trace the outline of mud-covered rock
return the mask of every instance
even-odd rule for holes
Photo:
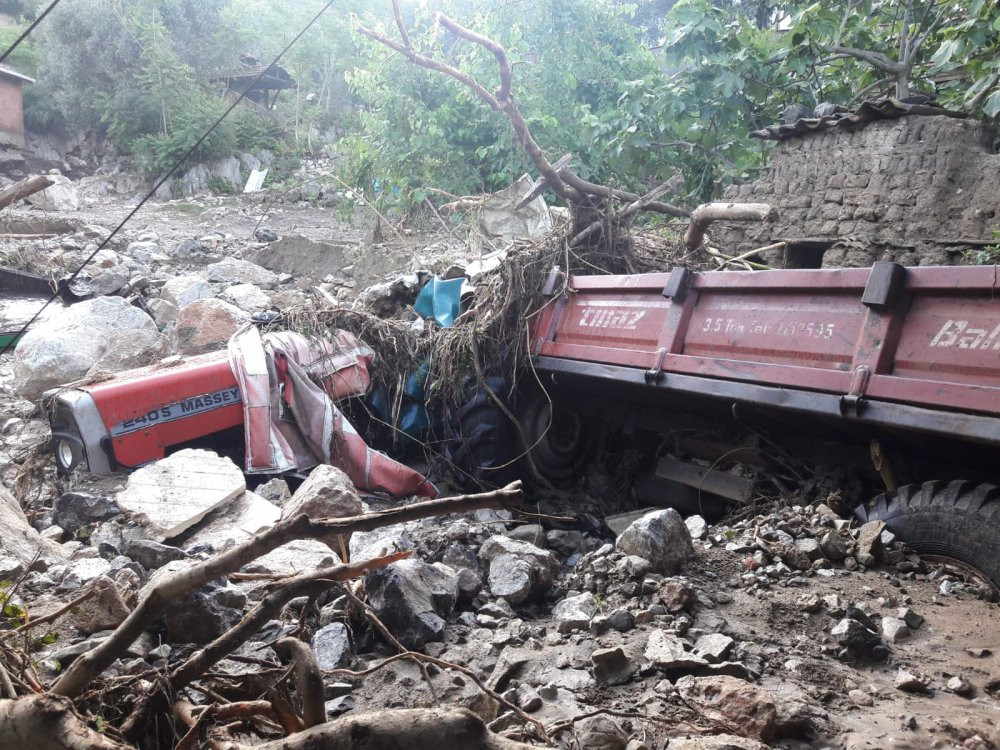
[[[588,592],[579,595],[568,597],[559,602],[552,610],[552,615],[555,620],[557,628],[560,633],[567,633],[577,630],[586,630],[597,609],[597,603],[593,594]]]
[[[355,488],[345,473],[340,469],[327,465],[321,465],[314,468],[306,479],[282,508],[282,519],[287,519],[302,513],[313,519],[330,518],[339,518],[362,515],[363,508]],[[329,547],[339,554],[341,549],[341,535],[331,532],[322,539]],[[344,546],[349,544],[349,536],[343,539]]]
[[[216,350],[225,346],[233,335],[244,325],[249,322],[249,314],[222,300],[214,299],[200,299],[184,307],[178,315],[175,332],[177,349],[181,354],[194,355]]]
[[[777,713],[774,698],[770,693],[742,680],[727,676],[698,677],[684,676],[677,681],[676,687],[684,702],[694,708],[706,718],[719,723],[738,735],[767,742],[774,734],[777,720]]]
[[[107,520],[122,513],[114,498],[103,495],[78,492],[67,492],[59,496],[53,503],[53,521],[69,534],[73,534],[81,528],[87,525]]]
[[[480,547],[480,559],[487,565],[489,590],[496,596],[502,597],[515,606],[544,592],[552,585],[556,563],[555,557],[550,551],[544,550],[526,542],[513,540],[503,536],[492,536]]]

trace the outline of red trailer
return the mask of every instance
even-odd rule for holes
[[[909,486],[895,487],[891,472],[881,472],[890,490],[856,512],[862,519],[879,518],[918,551],[970,562],[1000,586],[1000,491],[995,487],[1000,430],[1000,269],[994,266],[909,268],[882,261],[870,269],[849,269],[695,273],[680,267],[668,273],[565,278],[555,271],[546,282],[547,304],[533,322],[531,351],[535,368],[550,377],[554,408],[539,400],[521,413],[540,412],[524,423],[537,468],[555,479],[578,472],[589,420],[594,416],[654,434],[677,413],[701,409],[718,419],[751,412],[789,431],[791,450],[816,450],[821,435],[832,434],[861,448],[843,469],[879,479],[867,454],[874,440],[895,450]],[[666,455],[660,459],[657,476],[717,485],[724,496],[732,484],[723,473],[683,465]]]

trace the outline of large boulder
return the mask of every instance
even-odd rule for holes
[[[209,299],[215,296],[213,286],[200,277],[192,275],[181,275],[168,280],[163,286],[160,293],[161,299],[172,304],[179,310],[201,299]]]
[[[527,542],[514,540],[504,536],[497,535],[486,540],[480,549],[480,558],[488,570],[488,581],[491,592],[495,595],[503,598],[513,605],[519,604],[542,593],[552,585],[557,562],[554,554]]]
[[[329,465],[321,465],[314,468],[306,479],[283,507],[281,517],[287,519],[303,513],[313,519],[350,517],[363,514],[363,508],[355,488],[345,473],[341,470]],[[346,549],[350,538],[341,539],[342,535],[331,533],[323,539],[336,553],[341,554],[341,541]]]
[[[453,611],[458,595],[458,576],[452,569],[442,563],[428,564],[412,557],[366,574],[365,586],[369,596],[369,603],[379,618],[406,648],[416,649],[431,641],[441,641],[445,628],[445,618]]]
[[[38,399],[44,391],[84,377],[105,352],[114,336],[123,332],[141,330],[156,331],[156,324],[150,316],[119,297],[98,297],[74,305],[36,325],[24,336],[15,350],[14,361],[14,382],[19,394],[30,400]]]
[[[51,186],[40,192],[27,196],[27,201],[39,209],[63,212],[71,212],[78,211],[80,206],[80,199],[77,185],[68,178],[60,174],[56,169],[45,176],[54,183]]]
[[[185,643],[206,644],[217,638],[237,624],[243,618],[243,609],[246,604],[246,595],[223,578],[216,579],[201,587],[175,598],[163,611],[163,619],[170,643]],[[140,600],[148,590],[176,572],[187,569],[196,563],[190,561],[175,561],[167,564],[152,574],[144,590],[139,594]]]
[[[90,369],[87,374],[87,379],[103,379],[123,371],[150,365],[158,361],[169,353],[169,338],[154,330],[141,330],[119,333],[112,336],[104,353]]]
[[[190,355],[202,354],[222,348],[239,329],[249,322],[250,316],[235,306],[218,299],[200,299],[182,308],[179,314],[175,331],[177,348],[180,353]]]
[[[210,265],[204,270],[205,278],[211,281],[232,284],[252,284],[262,288],[273,288],[278,282],[278,275],[272,271],[249,261],[228,257]]]
[[[682,566],[694,553],[690,531],[679,513],[672,508],[649,513],[631,523],[617,539],[616,546],[623,553],[644,558],[650,561],[653,571],[666,575],[676,574]]]

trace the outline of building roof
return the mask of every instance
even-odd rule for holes
[[[4,65],[0,64],[0,76],[4,76],[16,79],[22,82],[35,83],[35,79],[20,73],[15,70]]]

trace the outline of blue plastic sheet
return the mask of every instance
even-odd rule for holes
[[[466,283],[464,278],[445,280],[435,276],[426,283],[418,295],[414,305],[416,312],[425,318],[431,317],[442,327],[450,327],[461,313],[461,298],[463,287]]]

